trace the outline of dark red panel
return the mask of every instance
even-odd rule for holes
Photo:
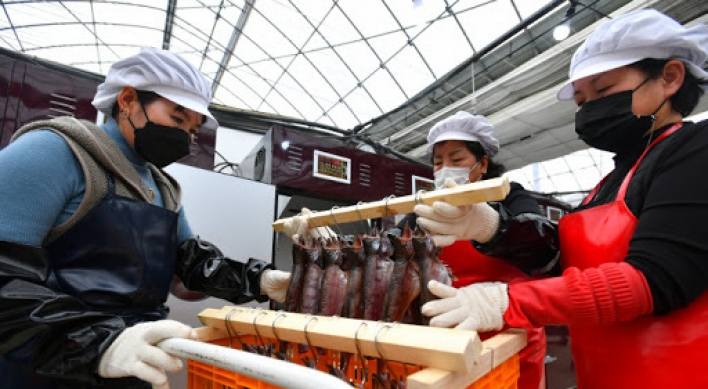
[[[432,178],[432,172],[429,168],[381,155],[365,152],[336,141],[310,135],[296,130],[279,127],[273,127],[266,137],[270,136],[271,167],[269,182],[282,188],[290,188],[328,197],[332,197],[352,201],[375,201],[391,195],[400,196],[413,194],[412,178],[413,174],[426,178]],[[350,171],[348,184],[317,176],[313,171],[315,153],[326,153],[350,160]]]
[[[96,122],[98,112],[91,104],[97,88],[102,81],[100,76],[91,77],[68,67],[63,71],[60,65],[46,66],[38,61],[31,61],[16,53],[6,55],[0,55],[0,101],[1,105],[0,148],[8,144],[13,133],[23,125],[32,121],[67,115]],[[192,154],[179,162],[184,164],[211,170],[214,165],[214,153],[216,138],[216,130],[201,132],[192,150]]]

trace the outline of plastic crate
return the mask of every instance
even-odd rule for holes
[[[422,366],[394,362],[371,358],[365,358],[362,370],[361,361],[357,356],[331,350],[322,349],[312,350],[301,352],[298,344],[290,344],[287,348],[290,362],[313,367],[313,360],[317,357],[317,369],[326,372],[330,373],[329,366],[338,365],[344,356],[350,355],[348,366],[343,373],[349,381],[363,388],[372,389],[372,381],[380,370],[390,372],[393,380],[405,380],[407,376],[426,368]],[[188,389],[279,389],[281,388],[253,378],[200,362],[192,360],[187,360]],[[519,376],[519,362],[518,355],[514,355],[465,389],[516,389]],[[258,346],[272,345],[277,350],[281,343],[273,339],[265,338],[258,339],[251,335],[242,335],[231,339],[222,339],[209,342],[217,345],[241,349]]]

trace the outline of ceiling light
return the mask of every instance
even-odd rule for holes
[[[567,38],[570,34],[570,27],[569,22],[565,22],[555,27],[552,34],[554,39],[557,41],[561,41]]]
[[[570,6],[566,13],[562,23],[555,27],[552,34],[554,39],[557,41],[561,41],[565,39],[569,36],[571,31],[570,26],[570,19],[574,16],[577,3],[577,0],[569,0]]]

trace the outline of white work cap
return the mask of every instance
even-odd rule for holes
[[[428,153],[432,152],[433,148],[436,143],[449,140],[472,141],[479,142],[482,146],[487,154],[490,158],[495,156],[499,150],[499,142],[493,135],[493,128],[491,124],[484,116],[471,114],[463,111],[461,111],[435,124],[430,130],[427,138],[428,144]]]
[[[708,73],[702,67],[708,57],[708,27],[702,24],[686,28],[673,19],[653,9],[645,9],[629,12],[600,25],[575,52],[570,65],[568,82],[557,92],[558,100],[573,100],[575,90],[572,83],[577,80],[635,63],[646,58],[661,59],[674,59],[682,61],[688,71],[700,80],[708,79]]]
[[[204,115],[206,120],[201,128],[208,129],[216,129],[219,125],[208,109],[212,97],[210,83],[200,71],[184,59],[172,52],[146,47],[142,47],[139,53],[114,63],[109,70],[104,82],[99,85],[92,104],[101,112],[109,116],[119,94],[123,87],[129,86],[141,91],[151,91],[185,108]]]

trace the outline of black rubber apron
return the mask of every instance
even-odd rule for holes
[[[138,317],[138,321],[164,319],[169,311],[163,304],[167,298],[174,272],[177,247],[178,213],[158,206],[116,195],[113,179],[109,178],[108,192],[100,202],[82,219],[63,235],[45,247],[51,260],[51,267],[46,286],[57,291],[80,299],[95,310]],[[10,382],[10,388],[56,389],[61,387],[35,374],[25,365],[17,365],[0,361],[0,374],[5,382]]]

